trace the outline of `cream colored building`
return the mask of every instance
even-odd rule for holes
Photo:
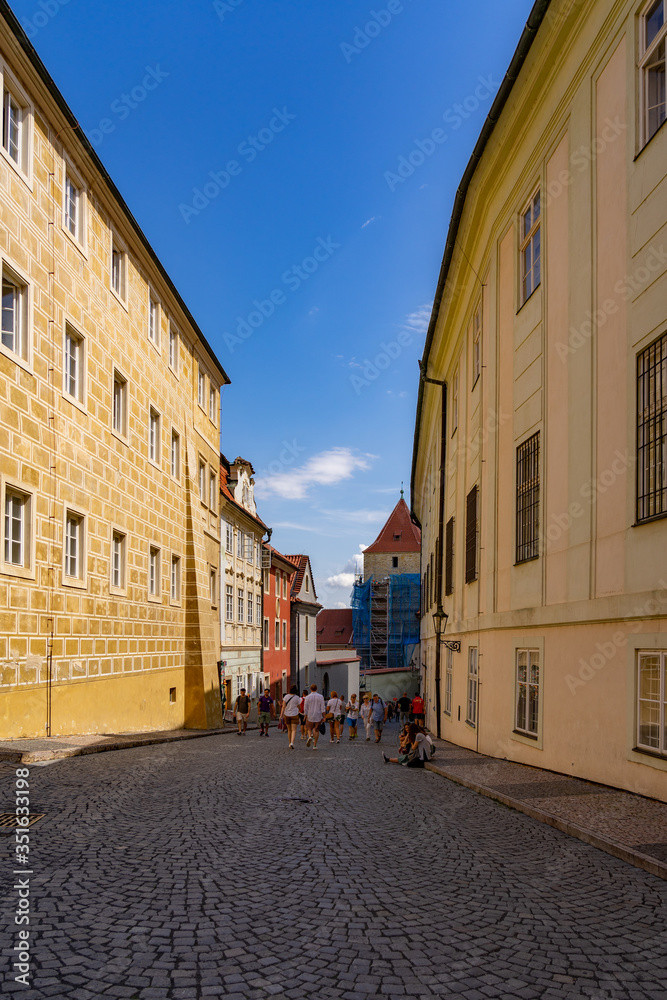
[[[270,682],[268,675],[264,677],[262,644],[263,612],[262,567],[262,541],[267,529],[258,516],[254,494],[254,471],[252,465],[241,457],[230,463],[220,455],[221,495],[223,586],[221,596],[223,607],[220,638],[222,667],[222,677],[225,687],[227,709],[231,709],[242,686],[254,700]]]
[[[448,740],[483,752],[667,799],[667,129],[665,121],[665,3],[554,0],[536,6],[457,194],[423,359],[413,459],[413,510],[423,527],[422,574],[434,562],[422,613],[422,658],[429,724]],[[441,603],[449,617],[445,639],[461,642],[460,653],[435,644],[433,614]]]
[[[0,151],[0,249],[2,272],[2,335],[0,347],[0,501],[3,515],[0,554],[0,736],[13,737],[200,727],[220,724],[220,700],[216,665],[219,653],[219,389],[229,380],[138,225],[16,21],[6,10],[0,18],[0,72],[3,94],[3,127]]]

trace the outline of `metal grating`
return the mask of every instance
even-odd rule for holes
[[[8,812],[6,813],[0,813],[0,829],[13,829],[19,827],[16,814]],[[24,829],[32,826],[45,816],[45,814],[31,814],[28,818],[28,824],[21,824],[21,828]]]
[[[539,431],[517,448],[516,509],[516,562],[521,563],[539,557],[539,501],[540,487],[539,464]]]
[[[667,333],[638,355],[637,362],[637,456],[638,460],[637,475],[637,522],[644,521],[667,514]]]

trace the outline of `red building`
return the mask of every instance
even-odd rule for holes
[[[292,576],[298,571],[295,565],[270,545],[263,544],[263,627],[262,631],[264,683],[269,685],[272,697],[278,702],[289,689],[290,663],[290,596]]]

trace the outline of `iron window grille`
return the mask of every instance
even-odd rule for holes
[[[667,334],[664,335],[638,355],[637,370],[637,521],[640,522],[667,515]]]
[[[478,488],[476,484],[466,497],[466,541],[465,564],[465,582],[469,583],[477,580],[477,542],[478,520]]]
[[[539,511],[540,489],[539,466],[539,431],[517,448],[516,501],[516,563],[522,563],[539,557]]]

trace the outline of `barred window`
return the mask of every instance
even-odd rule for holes
[[[539,467],[539,431],[517,448],[516,501],[516,563],[522,563],[539,557],[539,494],[540,490]]]
[[[667,514],[667,333],[638,355],[637,378],[637,399],[638,421],[637,444],[637,522],[644,521]]]
[[[469,583],[477,580],[477,542],[478,520],[478,488],[476,484],[466,497],[466,542],[465,565],[465,582]]]
[[[452,517],[447,523],[446,527],[445,552],[445,593],[447,597],[453,593],[453,565],[454,543],[454,518]]]

